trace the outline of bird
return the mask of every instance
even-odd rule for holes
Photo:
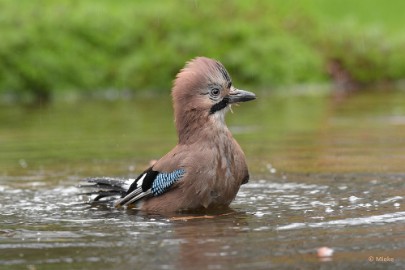
[[[115,208],[128,207],[147,212],[159,213],[227,208],[235,198],[241,186],[249,181],[249,171],[243,150],[234,138],[226,124],[225,119],[226,112],[230,110],[233,104],[250,101],[256,99],[256,95],[251,92],[235,88],[228,72],[223,65],[217,60],[205,57],[196,57],[186,63],[175,78],[171,92],[174,112],[174,120],[178,138],[177,145],[170,151],[139,175],[136,179],[96,178],[86,178],[87,184],[83,186],[94,190],[84,194],[91,195],[96,195],[93,202],[102,201],[106,198],[117,197],[114,202]]]

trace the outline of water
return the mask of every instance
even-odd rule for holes
[[[0,269],[282,269],[297,268],[354,269],[362,268],[403,269],[405,264],[405,106],[403,93],[359,95],[339,103],[324,97],[293,97],[287,98],[263,97],[256,102],[237,107],[227,120],[236,137],[246,152],[252,177],[251,181],[242,187],[230,209],[220,213],[193,214],[177,214],[169,216],[148,215],[130,210],[118,210],[107,205],[89,204],[86,196],[78,195],[80,179],[90,176],[116,176],[133,177],[148,165],[149,161],[160,156],[172,147],[176,140],[174,132],[169,99],[146,98],[130,101],[94,101],[53,105],[45,108],[6,106],[0,108],[0,210]],[[324,246],[334,249],[332,257],[318,258],[317,249]]]

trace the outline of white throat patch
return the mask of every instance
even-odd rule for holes
[[[230,106],[227,106],[227,107],[221,110],[217,111],[213,114],[212,113],[211,117],[213,120],[214,124],[218,127],[222,127],[226,125],[225,122],[225,116],[226,112],[230,109]]]

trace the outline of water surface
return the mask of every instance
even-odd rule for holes
[[[263,97],[254,102],[237,107],[227,118],[230,127],[245,151],[251,172],[251,181],[242,187],[230,209],[222,213],[209,213],[205,215],[178,214],[171,216],[146,215],[132,210],[117,210],[108,205],[88,204],[88,197],[80,195],[77,185],[82,178],[89,176],[109,176],[134,177],[148,165],[149,161],[167,152],[176,142],[169,98],[145,98],[132,100],[100,101],[82,101],[78,103],[62,103],[41,108],[6,106],[0,107],[0,215],[0,264],[2,269],[244,269],[320,268],[331,269],[363,268],[400,269],[405,267],[405,105],[403,93],[378,93],[373,95],[358,95],[338,103],[327,97]],[[331,258],[318,258],[315,251],[324,245],[335,250]]]

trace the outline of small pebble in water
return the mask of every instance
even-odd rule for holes
[[[333,255],[334,251],[334,250],[328,247],[321,247],[317,249],[317,256],[322,258],[327,257],[331,257]]]

